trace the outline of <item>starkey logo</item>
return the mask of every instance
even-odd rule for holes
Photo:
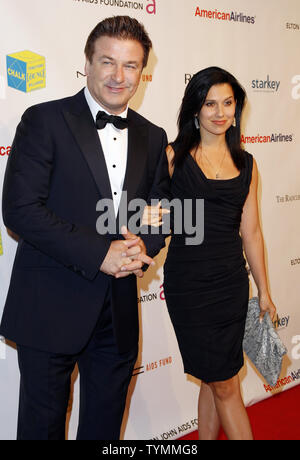
[[[7,78],[8,86],[12,88],[26,93],[46,87],[46,80],[45,57],[31,51],[25,50],[19,52],[13,53],[6,56],[7,70]]]
[[[217,9],[204,9],[198,6],[197,5],[195,13],[195,17],[214,20],[225,21],[253,24],[255,24],[256,16],[252,16],[245,14],[242,12],[230,11],[232,12],[224,11],[220,11]]]
[[[259,79],[259,78],[252,80],[251,86],[254,91],[259,92],[261,91],[266,92],[278,92],[280,85],[281,82],[276,80],[272,80],[269,75],[264,79]]]

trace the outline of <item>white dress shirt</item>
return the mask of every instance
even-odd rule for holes
[[[115,214],[117,217],[122,192],[126,169],[127,161],[128,137],[128,128],[122,130],[118,129],[111,123],[107,123],[106,127],[98,131],[98,133],[102,147],[105,159],[110,182],[114,206]],[[103,108],[92,96],[87,86],[84,91],[85,96],[95,122],[98,111],[103,111],[111,115],[108,111]],[[128,106],[125,111],[119,115],[120,117],[127,118]]]

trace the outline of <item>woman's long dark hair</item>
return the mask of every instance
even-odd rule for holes
[[[227,83],[232,87],[236,104],[235,119],[236,117],[236,126],[231,126],[226,133],[226,141],[235,165],[240,170],[244,167],[245,161],[244,152],[241,147],[241,131],[240,127],[242,111],[245,103],[246,93],[234,76],[225,70],[218,67],[210,67],[196,73],[187,86],[182,102],[178,118],[178,136],[172,144],[175,153],[174,160],[174,164],[177,165],[181,164],[185,156],[193,150],[198,148],[201,142],[200,131],[195,125],[195,114],[199,114],[201,109],[205,102],[209,91],[212,86]]]

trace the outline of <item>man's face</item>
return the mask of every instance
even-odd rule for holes
[[[135,93],[139,84],[143,68],[144,51],[142,46],[138,41],[127,39],[120,39],[106,36],[102,36],[96,40],[92,62],[86,61],[85,70],[87,77],[87,85],[91,94],[98,103],[111,114],[119,114],[123,112],[127,106],[129,101]]]

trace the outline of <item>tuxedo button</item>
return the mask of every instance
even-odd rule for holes
[[[116,168],[116,165],[113,165],[113,168]]]

